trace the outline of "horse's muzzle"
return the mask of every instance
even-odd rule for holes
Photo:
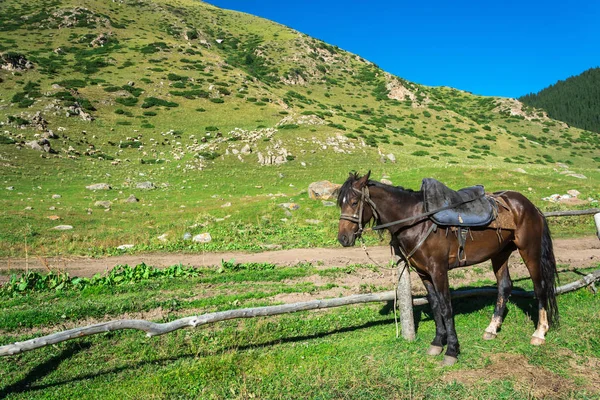
[[[341,232],[338,236],[338,240],[342,246],[347,247],[349,247],[354,246],[356,239],[357,235],[355,233],[345,234],[341,234]]]

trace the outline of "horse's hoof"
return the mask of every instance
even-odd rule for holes
[[[430,346],[427,352],[427,355],[432,356],[436,356],[442,353],[443,349],[444,348],[440,346],[430,345]]]
[[[497,336],[497,334],[492,333],[488,332],[484,332],[483,337],[484,340],[492,340],[496,338]]]
[[[545,344],[545,339],[541,338],[540,338],[533,336],[531,339],[530,344],[532,345],[539,346]]]
[[[445,355],[443,361],[441,362],[441,366],[446,367],[448,367],[454,365],[458,360],[456,357]]]

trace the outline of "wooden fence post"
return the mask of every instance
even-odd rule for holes
[[[600,212],[594,215],[594,218],[597,230],[597,236],[600,240]]]
[[[405,340],[410,341],[415,341],[415,332],[413,312],[413,304],[411,290],[410,271],[406,262],[402,260],[398,263],[399,279],[396,291],[397,304],[400,314],[402,335]]]

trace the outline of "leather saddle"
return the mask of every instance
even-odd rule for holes
[[[452,190],[442,183],[432,178],[423,178],[421,189],[424,195],[425,212],[429,212],[438,209],[444,209],[430,216],[437,225],[444,226],[475,227],[489,225],[497,214],[497,206],[495,201],[485,195],[484,187],[480,185],[464,188],[457,191]]]

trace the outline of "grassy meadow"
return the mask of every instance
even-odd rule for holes
[[[33,68],[0,69],[0,213],[0,257],[119,254],[121,244],[135,245],[129,251],[257,250],[276,247],[334,246],[337,209],[306,199],[309,183],[326,179],[341,184],[351,170],[372,171],[375,179],[386,177],[395,184],[417,189],[423,177],[436,177],[454,188],[484,183],[489,190],[520,190],[545,211],[560,207],[540,199],[576,188],[583,200],[600,198],[597,185],[600,141],[597,134],[572,128],[512,99],[477,96],[451,88],[420,86],[388,74],[367,60],[277,24],[245,14],[221,10],[204,3],[186,0],[176,1],[101,2],[37,1],[26,3],[10,0],[0,4],[0,51],[4,64],[23,56]],[[590,234],[591,221],[583,219],[557,222],[556,235]],[[53,152],[31,151],[29,143],[41,140],[51,130],[57,138],[47,140]],[[183,241],[184,234],[210,233],[213,239],[208,245]],[[93,192],[84,188],[95,183],[108,183],[113,189]],[[301,208],[290,213],[279,204],[297,202]],[[155,190],[135,189],[138,183],[150,181]],[[133,193],[140,201],[132,204],[122,202]],[[73,230],[52,230],[56,225],[72,225]],[[108,211],[96,201],[111,201]]]
[[[462,350],[459,363],[450,368],[439,367],[440,357],[425,356],[425,352],[436,330],[428,307],[415,307],[417,340],[411,343],[395,337],[393,306],[383,303],[244,320],[234,320],[149,338],[137,331],[119,331],[66,342],[4,359],[0,366],[0,393],[7,398],[119,398],[386,398],[409,399],[444,398],[504,398],[509,399],[556,398],[590,399],[598,396],[598,361],[600,354],[598,339],[598,297],[585,289],[559,296],[561,326],[548,332],[546,346],[534,347],[528,344],[534,328],[535,305],[533,300],[511,299],[504,325],[496,340],[484,342],[482,334],[493,312],[494,297],[454,300],[457,328]],[[226,263],[218,271],[210,268],[196,270],[197,276],[177,274],[175,268],[157,277],[67,288],[58,293],[52,289],[29,290],[26,295],[11,295],[3,291],[0,318],[0,343],[8,343],[75,326],[119,318],[143,318],[162,321],[219,310],[276,304],[288,296],[312,294],[312,298],[345,290],[339,279],[378,271],[374,266],[359,265],[348,268],[324,268],[308,264],[285,267],[262,264],[245,265]],[[571,272],[567,269],[559,275],[563,283],[577,279],[586,271]],[[531,289],[530,279],[516,279],[515,288]],[[495,283],[474,276],[473,287]]]
[[[273,22],[189,0],[128,0],[113,2],[94,0],[3,0],[0,9],[0,262],[22,257],[79,256],[99,257],[129,253],[283,249],[335,246],[339,211],[329,203],[308,199],[308,184],[323,180],[342,184],[350,171],[372,172],[371,178],[418,190],[423,177],[435,177],[454,189],[483,183],[488,191],[519,190],[544,211],[597,207],[600,196],[600,137],[595,133],[570,127],[512,99],[478,96],[448,87],[425,87],[386,73],[368,60]],[[532,301],[511,300],[504,328],[494,342],[481,339],[494,307],[491,297],[455,301],[457,328],[463,351],[458,365],[442,370],[437,359],[424,355],[435,329],[428,306],[415,308],[419,335],[414,343],[396,339],[392,305],[375,304],[221,323],[149,339],[134,331],[115,332],[77,340],[2,359],[0,363],[0,398],[242,398],[396,398],[401,399],[454,398],[598,398],[600,352],[597,296],[586,289],[559,296],[563,324],[549,333],[546,347],[531,347],[528,340],[534,329]],[[0,345],[102,320],[132,318],[166,321],[207,312],[390,289],[394,284],[376,285],[363,277],[381,273],[374,266],[358,265],[341,268],[306,264],[278,268],[265,260],[264,264],[241,265],[225,261],[222,266],[182,271],[178,266],[159,272],[142,267],[87,280],[61,275],[24,275],[0,286]],[[554,237],[590,236],[596,231],[590,216],[549,220]],[[573,189],[579,190],[579,205],[556,204],[541,199]],[[210,233],[210,243],[195,243],[183,236]],[[563,283],[581,275],[561,265]],[[99,182],[111,185],[111,190],[90,190],[85,187]],[[515,286],[531,290],[530,281],[518,279]],[[367,245],[380,243],[376,235],[368,234]],[[475,278],[473,287],[495,283]],[[55,230],[57,225],[71,225],[71,230]],[[152,189],[137,188],[148,181]],[[126,202],[132,194],[140,201]]]

